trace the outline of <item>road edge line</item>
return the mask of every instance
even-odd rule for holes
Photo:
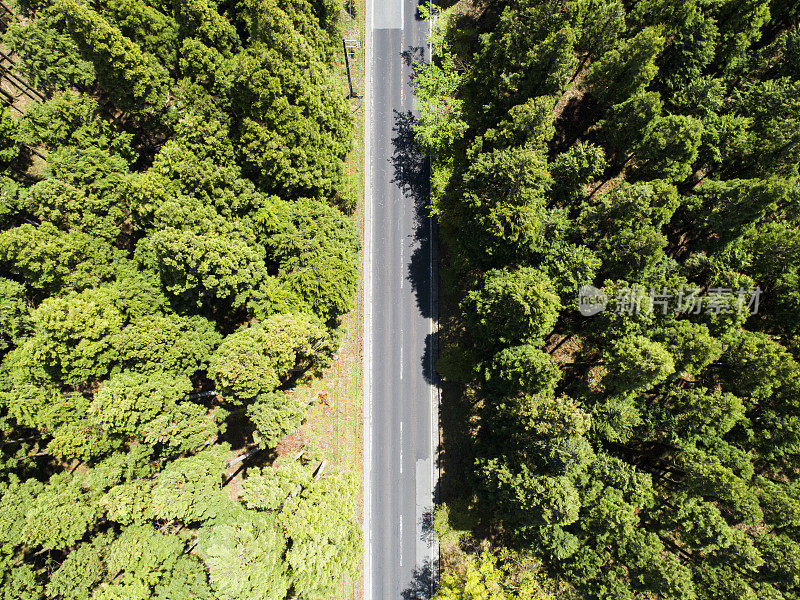
[[[373,18],[374,0],[366,0],[365,51],[365,79],[364,102],[365,111],[364,126],[364,199],[363,296],[364,310],[362,367],[363,371],[363,432],[363,520],[362,527],[364,538],[363,572],[362,576],[363,590],[362,599],[372,600],[372,544],[371,521],[371,470],[372,428],[372,227],[372,168],[371,145],[373,57]]]

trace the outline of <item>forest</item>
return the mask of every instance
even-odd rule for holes
[[[292,390],[328,366],[342,339],[341,316],[353,308],[359,275],[359,236],[349,214],[352,208],[343,162],[352,146],[353,117],[335,61],[340,42],[340,0],[17,0],[3,16],[3,53],[17,63],[9,74],[29,88],[28,100],[5,102],[0,118],[0,549],[0,600],[131,600],[310,600],[330,595],[344,575],[354,574],[361,552],[361,529],[355,515],[359,481],[354,472],[329,464],[313,447],[300,456],[275,457],[275,446],[302,423],[309,407]],[[235,492],[222,484],[226,466],[242,449],[262,448],[261,461],[251,466]]]
[[[433,160],[433,212],[438,217],[443,248],[440,376],[443,382],[443,506],[435,518],[445,552],[440,600],[579,598],[594,600],[796,600],[800,598],[800,50],[800,2],[783,0],[464,0],[435,10],[434,63],[415,68],[421,114],[416,124],[417,141]]]

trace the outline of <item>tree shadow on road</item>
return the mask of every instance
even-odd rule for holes
[[[392,138],[393,152],[391,159],[394,171],[393,182],[401,189],[404,198],[414,206],[414,249],[411,255],[406,279],[411,283],[415,292],[418,309],[424,317],[431,318],[435,315],[436,279],[436,229],[434,220],[430,215],[430,160],[418,146],[413,129],[414,117],[411,111],[402,112],[395,110],[394,138]]]
[[[403,600],[428,600],[432,597],[434,592],[435,576],[433,566],[431,562],[426,560],[424,564],[414,570],[413,579],[401,593]]]

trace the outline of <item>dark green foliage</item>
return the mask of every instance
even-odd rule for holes
[[[494,270],[487,273],[480,288],[468,294],[462,306],[477,341],[481,346],[491,348],[497,345],[510,345],[528,340],[534,344],[540,343],[541,338],[550,331],[556,320],[560,306],[560,302],[546,274],[529,267],[524,267],[516,271]]]
[[[676,600],[800,599],[800,498],[797,466],[800,459],[800,293],[800,214],[797,8],[793,4],[767,1],[569,0],[563,3],[489,2],[481,15],[464,15],[460,9],[441,11],[433,37],[438,59],[416,77],[421,105],[417,139],[434,158],[432,203],[447,251],[442,277],[448,309],[443,312],[439,373],[444,380],[444,501],[468,504],[480,522],[473,532],[475,547],[486,541],[526,549],[542,560],[553,576],[571,583],[580,597],[595,600],[654,598]]]
[[[266,243],[271,259],[279,263],[278,280],[290,293],[300,299],[301,305],[328,322],[352,309],[358,278],[357,260],[360,243],[356,233],[347,219],[341,212],[323,203],[311,200],[301,200],[288,207],[289,214],[281,217],[280,231],[269,236]],[[264,229],[270,229],[269,220],[277,215],[263,212],[256,217],[264,224]]]

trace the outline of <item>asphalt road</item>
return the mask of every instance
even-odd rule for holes
[[[438,397],[434,380],[437,261],[434,224],[427,214],[429,183],[429,162],[415,146],[409,122],[415,110],[411,78],[413,61],[429,59],[428,22],[418,18],[415,0],[368,0],[366,51],[367,84],[365,89],[367,141],[365,256],[365,561],[365,600],[423,599],[431,596],[439,550],[432,537],[431,522],[436,482],[435,454],[438,443]]]

